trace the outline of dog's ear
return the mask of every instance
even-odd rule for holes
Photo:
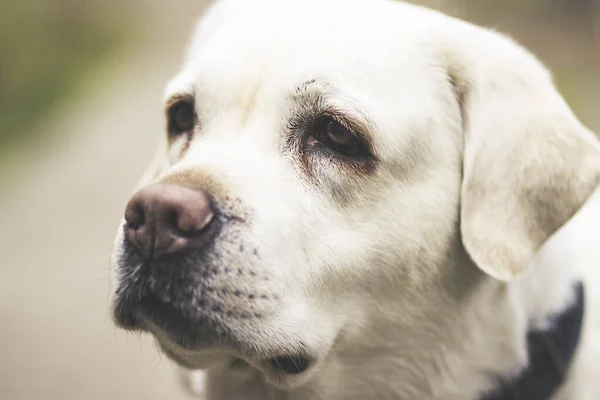
[[[454,64],[449,73],[463,115],[464,155],[460,229],[465,250],[481,270],[498,279],[507,281],[513,279],[526,270],[533,256],[548,238],[572,217],[600,183],[600,147],[596,138],[578,121],[555,88],[547,71],[530,55],[511,42],[507,44],[509,57],[483,62],[461,66]]]

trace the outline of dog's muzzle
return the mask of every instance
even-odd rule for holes
[[[123,229],[123,254],[119,263],[119,286],[116,293],[115,318],[118,324],[127,329],[156,331],[160,330],[179,345],[189,347],[196,345],[194,338],[201,337],[210,342],[219,330],[211,315],[218,311],[218,306],[210,303],[206,294],[216,290],[209,285],[210,278],[220,272],[201,262],[219,231],[219,222],[207,195],[199,190],[178,185],[158,183],[144,187],[133,196],[126,207]],[[212,313],[196,312],[210,306]]]
[[[143,188],[133,196],[126,208],[122,243],[116,267],[117,280],[114,298],[114,317],[117,324],[125,329],[150,332],[156,337],[163,349],[169,349],[173,359],[184,366],[198,367],[183,354],[200,351],[222,351],[254,361],[262,367],[293,375],[302,373],[309,368],[311,361],[302,348],[290,349],[283,345],[279,346],[262,333],[281,309],[282,291],[272,280],[269,272],[261,268],[258,250],[242,237],[244,222],[230,217],[219,209],[206,193],[196,189],[170,184],[157,183]],[[281,344],[288,342],[282,334]]]

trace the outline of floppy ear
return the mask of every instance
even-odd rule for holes
[[[462,108],[464,137],[464,159],[460,227],[463,243],[469,255],[482,271],[500,280],[511,280],[526,270],[533,256],[548,238],[572,217],[600,183],[600,147],[596,137],[578,121],[555,88],[547,71],[532,57],[511,43],[515,52],[505,59],[490,60],[489,64],[480,61],[471,72],[465,62],[464,68],[454,68],[450,76]]]

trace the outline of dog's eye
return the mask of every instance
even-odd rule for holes
[[[184,133],[191,133],[196,123],[196,115],[193,102],[189,101],[179,101],[170,108],[168,112],[168,128],[169,134],[175,136]]]
[[[364,143],[358,136],[330,117],[320,119],[315,123],[313,137],[319,142],[333,150],[344,155],[351,156],[356,156],[366,151]]]

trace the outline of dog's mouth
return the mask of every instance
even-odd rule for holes
[[[284,390],[298,387],[307,382],[319,369],[318,365],[325,361],[323,359],[319,359],[305,352],[303,353],[291,353],[269,358],[264,360],[256,367],[261,370],[266,381],[275,386]]]
[[[126,249],[118,266],[124,277],[115,291],[113,315],[117,325],[128,330],[148,333],[154,336],[166,356],[182,367],[192,370],[220,368],[249,368],[262,373],[268,382],[282,388],[296,387],[306,381],[324,354],[310,334],[303,335],[301,330],[291,330],[289,326],[289,312],[285,312],[287,299],[279,288],[272,283],[273,277],[266,274],[257,267],[234,267],[214,263],[193,251],[185,257],[157,259],[150,262],[138,259],[135,253]],[[243,286],[237,275],[244,277]]]
[[[243,371],[258,370],[262,372],[267,380],[276,386],[284,389],[298,386],[307,380],[314,366],[318,363],[316,358],[306,353],[291,353],[273,357],[263,358],[247,355],[235,350],[207,350],[191,352],[177,347],[173,347],[172,343],[167,344],[162,340],[158,340],[158,346],[166,356],[179,365],[187,369],[194,370],[209,369],[215,366],[224,366],[231,371]]]
[[[296,354],[292,355],[285,355],[269,358],[259,362],[263,368],[287,375],[299,375],[307,371],[314,363],[314,358],[308,355],[301,355]],[[205,369],[211,360],[217,360],[219,355],[223,356],[228,353],[222,352],[205,352],[200,356],[191,356],[183,354],[163,344],[159,341],[159,346],[164,353],[175,362],[183,367],[190,369]],[[228,355],[232,360],[230,367],[240,368],[252,365],[238,356]]]
[[[270,341],[263,342],[257,347],[259,339],[248,331],[231,330],[226,322],[206,316],[187,315],[185,311],[164,303],[152,297],[145,298],[134,307],[117,307],[116,311],[127,309],[126,317],[119,313],[115,316],[119,325],[128,329],[148,333],[156,338],[159,348],[175,363],[189,370],[209,369],[215,366],[229,363],[229,367],[238,369],[253,368],[262,372],[267,380],[279,387],[286,388],[295,386],[305,381],[309,372],[318,360],[306,351],[306,346],[300,345],[289,348],[284,340],[278,345]]]
[[[288,355],[286,356],[275,357],[268,360],[267,363],[270,367],[283,373],[289,375],[298,375],[303,373],[309,369],[314,360],[312,358],[305,355]]]

